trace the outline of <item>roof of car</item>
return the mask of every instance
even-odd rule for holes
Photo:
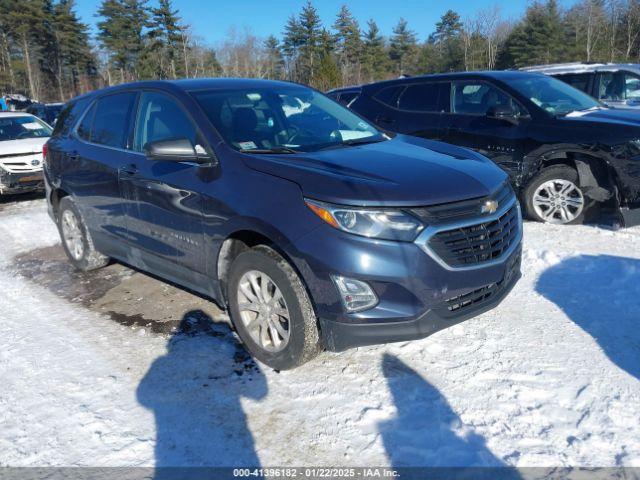
[[[570,63],[565,63],[542,65],[523,67],[520,71],[533,72],[538,72],[548,74],[581,73],[583,72],[602,71],[615,71],[627,69],[638,71],[640,70],[640,64],[624,63],[591,63],[574,62]]]
[[[33,117],[33,115],[28,113],[15,111],[3,111],[1,112],[0,113],[0,117]]]
[[[125,89],[140,88],[156,88],[169,90],[177,88],[184,91],[193,91],[213,89],[231,89],[254,88],[297,86],[303,86],[293,82],[260,79],[238,78],[199,78],[196,79],[160,80],[148,81],[144,81],[121,84],[103,89],[94,91],[86,95],[91,96],[106,93],[112,91],[114,92]]]
[[[516,70],[504,70],[500,71],[479,71],[457,72],[430,74],[413,76],[377,82],[363,86],[363,88],[369,85],[378,86],[385,84],[393,85],[399,83],[405,84],[412,83],[419,83],[425,80],[451,80],[469,78],[487,78],[507,81],[511,79],[524,77],[534,75],[542,75],[536,72],[527,72]]]

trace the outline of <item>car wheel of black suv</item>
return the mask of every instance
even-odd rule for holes
[[[58,213],[58,227],[64,250],[74,267],[82,271],[88,271],[97,269],[109,264],[109,258],[95,250],[93,242],[80,213],[72,198],[67,196],[62,198],[59,204]]]
[[[277,370],[291,369],[310,360],[318,354],[321,350],[317,320],[310,300],[303,283],[289,263],[270,247],[258,246],[239,255],[233,262],[230,268],[228,280],[228,296],[230,315],[237,332],[249,352],[256,358],[265,364]]]
[[[588,209],[594,204],[580,188],[577,170],[565,165],[555,165],[544,169],[532,179],[524,191],[524,201],[528,217],[534,220],[555,224],[583,224]]]

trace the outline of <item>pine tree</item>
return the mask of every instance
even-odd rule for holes
[[[279,79],[283,78],[284,72],[284,62],[282,50],[279,41],[274,35],[270,35],[264,42],[264,47],[266,52],[267,62],[267,78],[275,79]]]
[[[110,54],[111,60],[120,73],[121,82],[129,78],[138,79],[138,73],[139,62],[145,46],[145,39],[143,33],[148,24],[149,17],[146,7],[147,0],[103,0],[97,14],[104,19],[97,24],[99,30],[98,38],[103,46]]]
[[[312,4],[310,0],[308,0],[299,15],[300,37],[301,42],[299,52],[300,50],[301,81],[305,83],[312,83],[315,74],[320,52],[320,42],[322,35],[322,23],[316,8]]]
[[[180,56],[181,44],[183,36],[184,27],[180,24],[181,19],[178,15],[178,11],[174,9],[171,0],[159,0],[159,7],[151,9],[152,17],[150,24],[151,28],[148,34],[154,49],[159,49],[164,60],[167,61],[168,71],[163,71],[161,75],[171,78],[177,78],[179,69],[177,65],[177,60]]]
[[[507,40],[506,47],[509,59],[515,66],[519,67],[534,64],[542,64],[558,62],[564,59],[567,48],[567,40],[556,0],[549,0],[545,3],[534,2],[527,10],[524,19],[516,26]]]
[[[94,61],[89,42],[88,27],[80,21],[75,11],[75,4],[73,0],[61,0],[53,6],[52,19],[52,28],[55,39],[55,77],[59,92],[59,100],[65,100],[65,79],[69,78],[71,88],[74,95],[79,93],[79,74],[91,74],[94,67]]]
[[[389,54],[391,59],[395,62],[396,70],[400,76],[407,73],[411,57],[415,55],[417,47],[416,33],[409,29],[407,21],[402,17],[393,29],[393,36],[391,37]]]
[[[388,57],[385,48],[385,42],[375,21],[371,18],[367,24],[368,28],[363,35],[363,56],[362,60],[365,80],[369,82],[382,79],[386,76],[389,67]]]
[[[335,37],[335,52],[342,75],[342,79],[343,83],[360,83],[362,47],[361,32],[357,21],[353,16],[345,4],[340,9],[333,27],[336,32]]]
[[[454,10],[448,10],[436,24],[436,30],[430,37],[427,43],[433,46],[436,54],[437,70],[442,71],[454,71],[461,70],[464,64],[462,40],[461,36],[463,27],[460,17]]]

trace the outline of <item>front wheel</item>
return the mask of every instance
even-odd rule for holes
[[[228,288],[229,314],[237,332],[248,351],[256,358],[265,364],[277,370],[291,369],[310,360],[318,354],[321,349],[316,317],[304,285],[291,265],[275,251],[265,246],[259,246],[239,255],[233,262],[229,271]]]
[[[556,165],[544,169],[529,183],[524,192],[525,207],[529,218],[542,222],[557,224],[583,224],[588,208],[594,203],[587,198],[579,185],[578,172],[572,168],[564,165]]]

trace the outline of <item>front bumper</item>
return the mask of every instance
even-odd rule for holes
[[[486,298],[463,309],[458,313],[451,313],[443,306],[437,306],[414,319],[399,321],[375,323],[348,323],[325,320],[320,321],[326,347],[333,351],[342,351],[354,347],[420,339],[491,310],[499,304],[511,291],[521,276],[520,267],[522,250],[518,249],[512,256],[505,269],[505,275],[499,286]],[[480,288],[466,294],[470,295]]]
[[[619,211],[621,216],[624,227],[630,227],[640,225],[640,207],[635,208],[621,207]]]
[[[311,294],[319,321],[325,346],[329,350],[338,351],[358,346],[423,338],[442,329],[478,315],[494,307],[508,294],[520,277],[522,225],[518,215],[518,234],[510,249],[501,258],[467,269],[447,268],[419,243],[394,242],[361,237],[341,232],[324,224],[311,233],[295,242],[297,250],[292,256]],[[371,309],[356,313],[346,313],[330,276],[335,274],[368,282],[377,295],[379,303]]]
[[[0,168],[0,194],[10,194],[34,191],[44,189],[44,180],[42,171],[15,173],[8,172]]]

